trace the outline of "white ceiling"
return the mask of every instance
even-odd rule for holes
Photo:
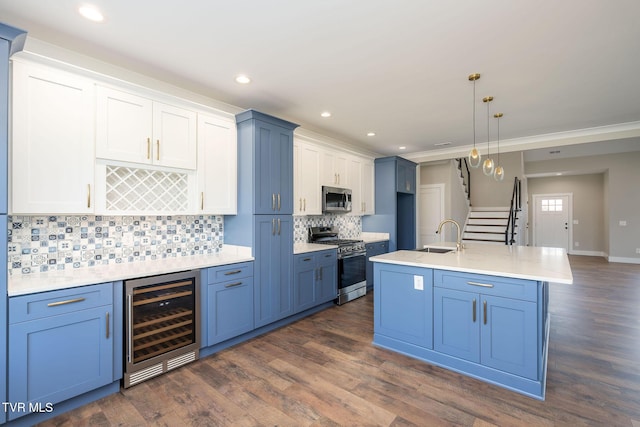
[[[422,156],[466,150],[473,141],[472,114],[473,85],[467,75],[477,72],[483,76],[476,82],[477,141],[484,150],[487,139],[487,110],[480,98],[492,94],[491,113],[504,112],[500,125],[501,146],[506,151],[518,148],[547,146],[625,138],[640,146],[640,4],[639,0],[539,0],[465,0],[447,1],[417,0],[241,0],[92,0],[107,17],[102,24],[91,23],[75,13],[81,0],[0,0],[0,22],[24,28],[31,37],[167,81],[241,108],[252,108],[298,123],[307,129],[386,155]],[[233,80],[238,73],[247,73],[254,81],[243,87]],[[490,140],[496,140],[496,119],[491,118]],[[330,119],[319,117],[325,109],[333,113]],[[433,146],[450,141],[449,147]],[[365,136],[371,130],[376,137]]]

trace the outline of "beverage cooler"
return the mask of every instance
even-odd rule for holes
[[[199,306],[199,270],[193,270],[177,273],[135,279],[124,281],[126,311],[125,318],[125,364],[124,387],[129,387],[198,359],[200,343]]]

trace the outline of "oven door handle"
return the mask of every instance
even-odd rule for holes
[[[354,253],[344,256],[340,257],[340,259],[348,259],[366,255],[366,252],[357,252],[359,253]]]

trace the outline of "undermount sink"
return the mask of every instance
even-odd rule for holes
[[[417,251],[423,252],[434,253],[443,254],[451,252],[455,251],[452,249],[438,248],[430,247],[425,247],[427,248],[417,249]]]

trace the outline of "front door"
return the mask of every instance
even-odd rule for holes
[[[534,228],[533,233],[534,241],[534,245],[540,247],[548,247],[563,248],[568,251],[569,247],[570,223],[570,212],[572,199],[570,194],[539,194],[533,196],[533,200],[535,208],[534,215]]]

